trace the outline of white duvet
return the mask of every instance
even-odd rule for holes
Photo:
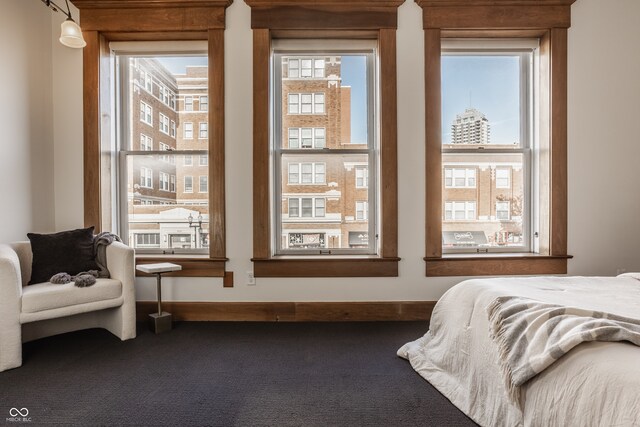
[[[640,347],[624,342],[607,343],[595,342],[580,344],[522,387],[523,405],[521,411],[508,397],[498,362],[496,344],[490,339],[488,317],[486,309],[498,296],[521,296],[549,303],[575,306],[592,310],[597,310],[633,318],[640,318],[640,274],[627,274],[616,278],[570,277],[546,277],[479,279],[465,281],[453,287],[438,301],[431,318],[429,331],[422,338],[406,344],[398,350],[398,355],[409,360],[413,368],[478,424],[489,426],[640,426]]]

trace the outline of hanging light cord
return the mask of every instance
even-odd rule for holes
[[[50,0],[41,0],[46,6],[52,9],[52,10],[56,12],[60,12],[67,16],[67,18],[73,20],[71,16],[70,8],[68,2],[68,0],[65,0],[67,11],[66,13],[59,5],[57,5],[54,1]]]

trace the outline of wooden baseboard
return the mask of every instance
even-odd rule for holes
[[[294,322],[317,321],[412,321],[429,320],[436,301],[391,301],[387,302],[163,302],[163,310],[172,313],[174,321],[283,321]],[[137,317],[140,322],[146,320],[147,315],[157,311],[157,303],[153,301],[137,301]]]

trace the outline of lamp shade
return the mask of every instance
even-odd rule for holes
[[[82,32],[80,28],[73,19],[69,18],[61,24],[61,36],[59,40],[62,44],[71,48],[82,48],[86,46],[86,43],[83,37]]]

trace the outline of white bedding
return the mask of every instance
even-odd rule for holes
[[[429,330],[425,336],[398,349],[398,355],[409,360],[413,368],[476,422],[484,426],[640,426],[640,348],[625,342],[608,343],[598,342],[580,344],[522,387],[523,405],[522,411],[509,400],[498,362],[496,344],[490,339],[488,317],[486,309],[498,296],[520,296],[550,303],[568,305],[640,319],[640,275],[627,274],[616,278],[570,277],[547,277],[480,279],[465,281],[453,287],[440,299],[433,312]]]

